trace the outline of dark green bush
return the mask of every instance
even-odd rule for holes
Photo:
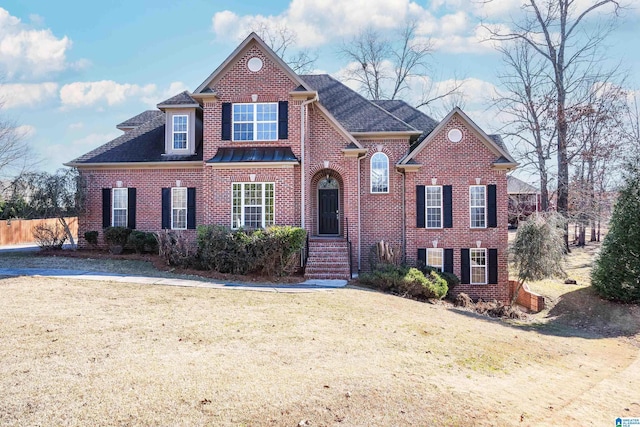
[[[134,230],[130,234],[127,241],[127,246],[133,249],[137,253],[158,253],[158,242],[155,233],[150,232],[146,232]]]
[[[298,227],[276,226],[267,229],[247,230],[232,230],[227,227],[216,225],[198,227],[198,257],[202,268],[224,273],[243,274],[280,275],[290,274],[297,268],[299,251],[303,248],[306,237],[306,231]]]
[[[447,272],[443,272],[439,271],[435,268],[430,266],[426,266],[422,265],[424,266],[420,266],[420,270],[427,276],[431,274],[431,272],[435,272],[439,276],[444,279],[447,283],[448,288],[448,292],[450,295],[454,287],[460,284],[460,279],[455,274]]]
[[[87,243],[92,244],[90,245],[96,246],[98,243],[98,235],[99,235],[98,231],[88,231],[84,233],[84,237]]]
[[[447,293],[448,289],[447,282],[435,272],[433,271],[426,275],[416,268],[400,267],[391,265],[387,265],[368,273],[363,273],[360,277],[361,283],[383,291],[421,300],[433,298],[442,299]]]
[[[105,242],[109,245],[109,250],[113,253],[121,253],[127,242],[129,236],[132,231],[131,229],[124,227],[108,227],[104,230],[103,234]]]

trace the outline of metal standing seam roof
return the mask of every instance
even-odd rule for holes
[[[220,147],[214,157],[206,162],[210,164],[217,163],[232,163],[255,162],[299,162],[290,147]]]

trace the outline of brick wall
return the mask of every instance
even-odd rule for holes
[[[498,285],[460,285],[455,289],[455,293],[464,292],[474,298],[493,299],[508,301],[509,295],[507,257],[507,218],[508,198],[505,172],[492,169],[491,164],[498,156],[486,147],[475,132],[461,120],[459,116],[454,115],[451,120],[414,159],[423,165],[417,173],[407,173],[406,189],[407,261],[413,266],[417,260],[417,249],[434,247],[432,241],[438,239],[438,248],[454,248],[454,272],[459,278],[461,274],[461,259],[460,248],[477,248],[477,241],[481,242],[480,247],[488,249],[498,248]],[[436,179],[436,185],[452,185],[452,196],[453,228],[430,229],[416,228],[416,185],[432,185],[432,179]],[[476,185],[476,178],[480,179],[480,185],[496,184],[497,200],[497,228],[475,229],[470,228],[469,198],[469,185]],[[450,142],[447,137],[448,131],[454,128],[460,129],[463,134],[462,140],[456,143]]]

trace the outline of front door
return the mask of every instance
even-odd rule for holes
[[[339,235],[339,217],[338,194],[338,189],[318,189],[319,213],[319,234],[324,235]]]

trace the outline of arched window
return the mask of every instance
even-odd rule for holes
[[[387,155],[381,152],[376,152],[371,158],[371,171],[370,175],[371,187],[371,193],[389,193],[389,163]]]

